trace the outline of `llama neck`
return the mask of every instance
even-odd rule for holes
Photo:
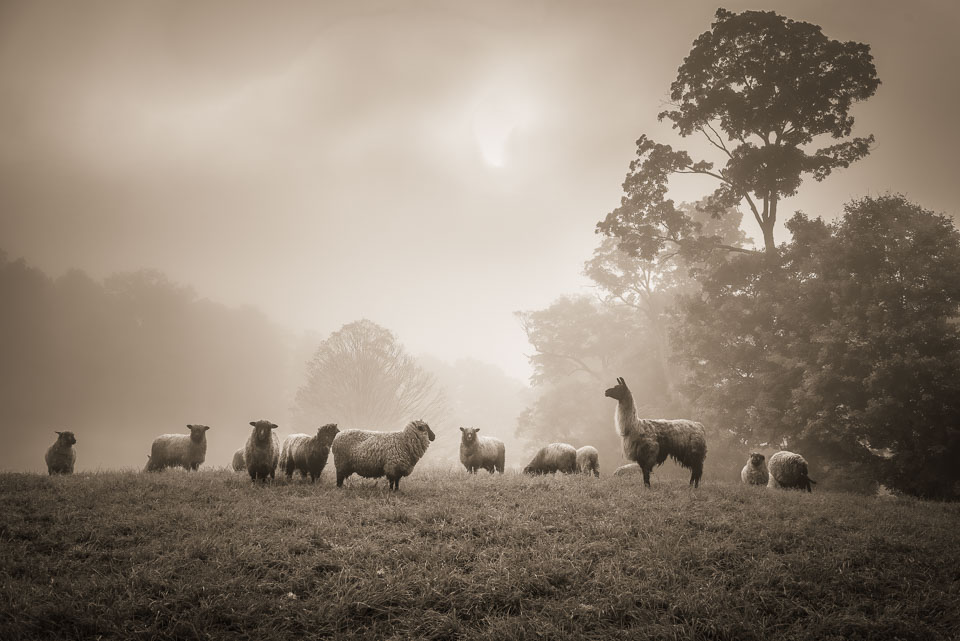
[[[615,426],[618,435],[622,437],[631,432],[637,425],[638,419],[632,395],[628,390],[623,399],[618,401],[618,405],[615,415]]]

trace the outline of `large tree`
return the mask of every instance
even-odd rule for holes
[[[702,292],[683,303],[684,315],[676,336],[677,352],[689,367],[688,391],[702,412],[713,421],[738,433],[747,443],[798,448],[821,468],[839,470],[836,481],[861,473],[907,492],[928,496],[960,499],[960,352],[960,334],[956,321],[960,311],[960,235],[949,218],[926,211],[898,196],[862,199],[848,205],[842,218],[832,225],[797,214],[787,225],[794,238],[774,261],[765,256],[749,256],[733,260],[704,279]]]
[[[702,233],[701,226],[667,197],[670,176],[695,173],[718,181],[705,206],[715,216],[745,201],[758,225],[768,254],[776,251],[774,232],[780,199],[795,194],[806,174],[819,181],[867,155],[874,136],[848,139],[855,121],[849,112],[853,104],[873,96],[879,84],[868,44],[830,40],[817,25],[791,20],[772,12],[748,11],[738,14],[719,8],[712,27],[697,38],[671,86],[672,107],[658,116],[669,121],[682,137],[700,134],[721,157],[724,164],[694,158],[686,151],[652,141],[643,134],[637,142],[637,157],[630,163],[621,204],[599,223],[598,231],[617,237],[626,250],[652,259],[665,245],[711,247],[733,251],[745,251]],[[813,144],[824,136],[841,142],[822,146]]]
[[[399,429],[405,422],[416,419],[436,420],[444,411],[445,401],[434,377],[418,365],[415,359],[408,354],[392,332],[374,322],[364,319],[347,324],[324,340],[308,364],[307,380],[296,394],[296,411],[298,423],[304,428],[328,422],[336,422],[343,428]]]

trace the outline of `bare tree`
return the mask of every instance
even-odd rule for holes
[[[433,376],[422,369],[397,340],[393,333],[371,321],[365,319],[345,325],[322,342],[308,365],[307,381],[296,393],[296,417],[302,428],[335,421],[343,428],[392,428],[405,421],[416,419],[436,420],[445,412],[445,399]]]

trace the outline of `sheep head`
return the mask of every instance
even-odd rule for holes
[[[749,457],[750,464],[755,467],[759,467],[764,464],[765,457],[762,453],[756,452],[750,452]]]
[[[460,427],[460,431],[462,432],[462,443],[466,445],[470,445],[474,444],[477,440],[477,433],[480,428]]]
[[[58,436],[58,442],[67,445],[72,445],[76,443],[76,440],[73,431],[57,431],[55,432]]]
[[[416,420],[411,422],[408,426],[419,432],[426,434],[431,442],[435,440],[435,435],[429,426],[425,421],[421,420]]]
[[[629,389],[626,385],[625,381],[622,377],[618,377],[616,386],[609,388],[605,391],[605,397],[609,397],[621,401],[625,399],[629,393]]]
[[[337,424],[329,423],[331,424],[326,424],[317,429],[317,438],[320,444],[320,445],[329,447],[339,431]]]
[[[198,443],[202,441],[204,437],[205,432],[210,429],[209,426],[203,425],[195,425],[191,424],[187,426],[191,433],[191,441]]]
[[[267,420],[262,419],[257,421],[251,421],[250,425],[254,427],[253,435],[254,441],[262,443],[269,442],[273,430],[279,426]]]

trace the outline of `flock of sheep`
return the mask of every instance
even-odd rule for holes
[[[274,431],[279,426],[267,420],[250,421],[253,429],[244,446],[235,452],[232,463],[234,471],[247,471],[254,482],[274,477],[278,466],[290,479],[295,471],[314,482],[323,470],[332,450],[338,488],[352,473],[367,478],[388,478],[390,490],[399,490],[400,479],[409,475],[436,436],[423,420],[412,421],[399,431],[385,432],[352,429],[341,432],[335,424],[322,425],[315,435],[295,434],[286,437],[281,445]],[[622,441],[624,455],[634,463],[616,469],[615,476],[642,472],[645,485],[649,488],[651,471],[670,457],[683,467],[691,470],[690,484],[698,488],[707,451],[704,426],[691,420],[641,419],[637,414],[632,395],[623,378],[617,378],[617,385],[606,390],[605,396],[616,399],[615,428]],[[207,447],[206,433],[210,428],[205,425],[188,425],[189,434],[164,434],[153,440],[145,471],[160,471],[170,466],[196,471],[204,461]],[[744,484],[812,490],[807,463],[799,454],[782,451],[771,456],[768,469],[763,454],[752,452],[740,475]],[[598,451],[592,445],[576,449],[567,443],[552,443],[540,449],[523,471],[528,474],[573,473],[600,475]],[[460,461],[471,474],[483,468],[491,473],[504,471],[505,445],[500,439],[478,435],[479,428],[461,427]],[[62,431],[45,456],[49,475],[73,473],[76,456],[73,446],[77,440],[72,432]]]

